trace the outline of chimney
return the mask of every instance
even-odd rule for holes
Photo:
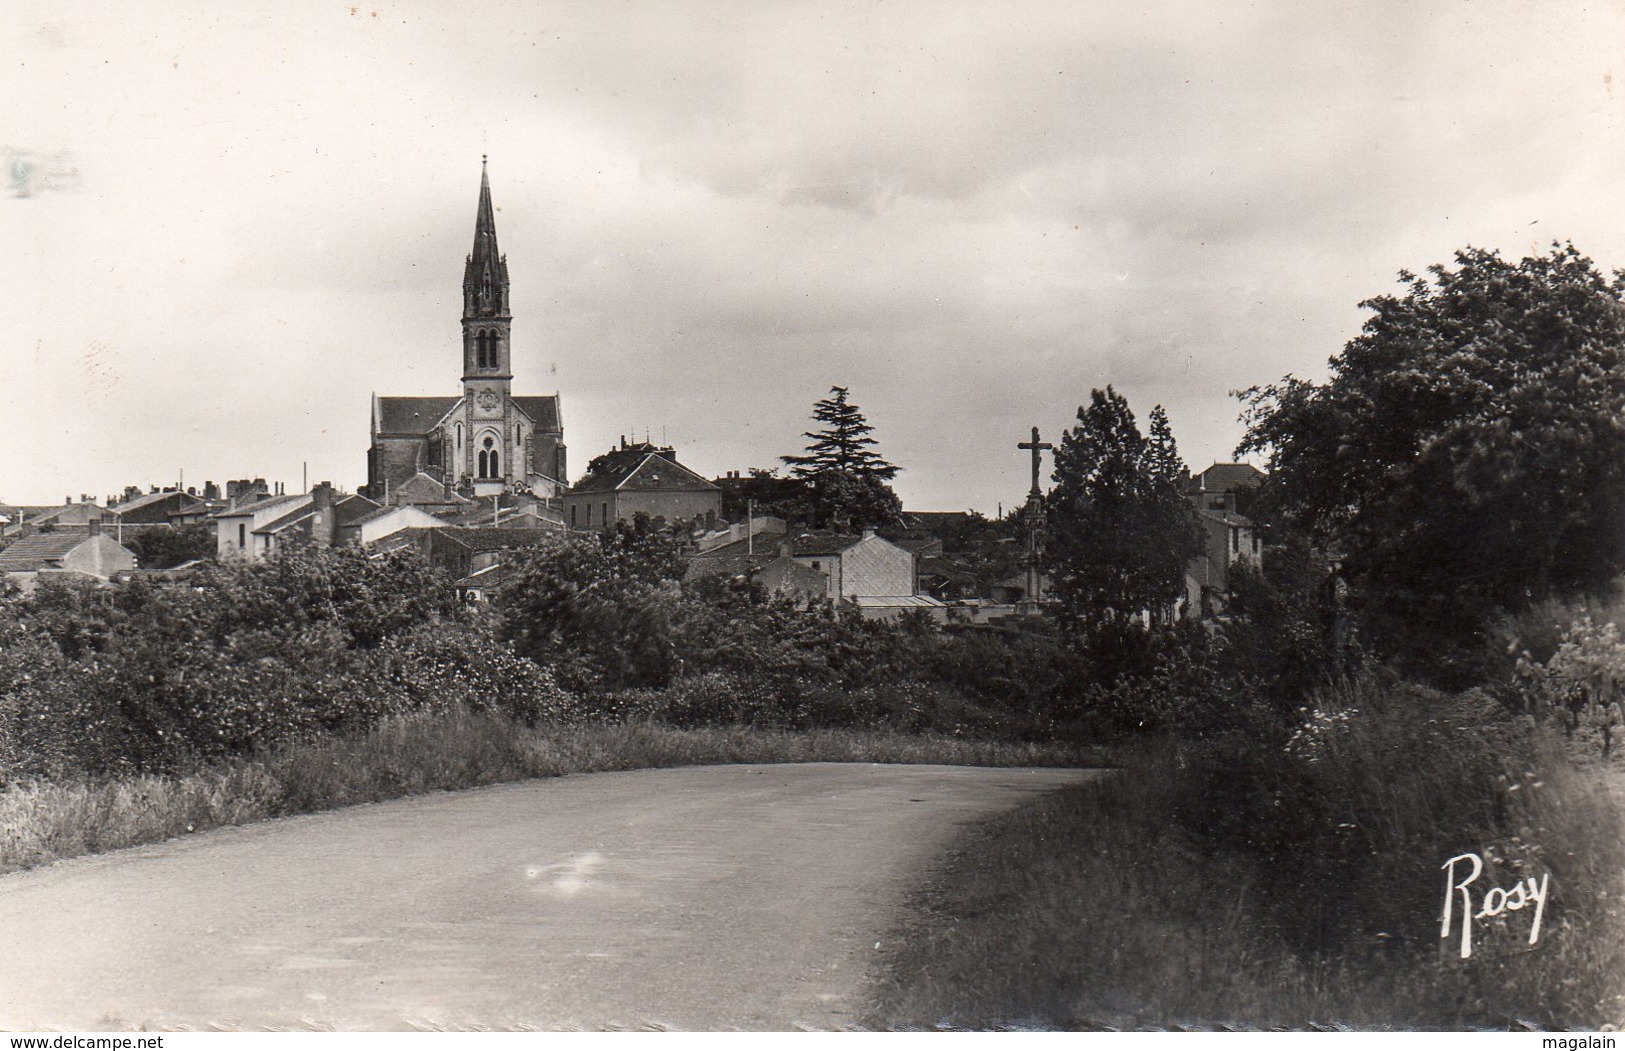
[[[101,535],[102,531],[102,519],[99,517],[92,517],[87,520],[87,534],[92,537]]]
[[[789,557],[794,555],[794,545],[793,541],[786,539],[779,544],[779,552],[782,557]]]
[[[862,539],[868,539],[874,537],[876,534],[876,528],[867,526],[862,529]]]
[[[312,528],[313,539],[316,543],[328,546],[334,545],[337,540],[337,526],[333,503],[333,489],[330,481],[322,481],[312,488],[311,493],[316,515]]]

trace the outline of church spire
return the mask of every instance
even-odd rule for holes
[[[463,329],[464,382],[474,378],[495,379],[511,376],[509,338],[511,323],[509,311],[509,282],[505,259],[498,250],[492,200],[486,162],[482,157],[482,171],[473,250],[465,263]]]
[[[464,318],[505,316],[508,312],[508,278],[505,260],[498,248],[486,157],[482,156],[482,173],[473,250],[466,260],[464,282],[465,304]]]

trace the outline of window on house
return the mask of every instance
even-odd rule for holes
[[[246,524],[239,522],[238,541],[238,548],[246,548]]]
[[[571,528],[577,528],[577,515],[578,505],[571,505]]]
[[[601,523],[602,526],[607,527],[609,523],[608,510],[608,506],[605,502],[601,507],[602,516]]]
[[[820,561],[814,560],[811,564],[812,568],[816,570],[821,570],[822,566]]]

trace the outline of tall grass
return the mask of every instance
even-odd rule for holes
[[[1570,763],[1559,740],[1477,695],[1449,698],[1390,682],[1368,680],[1320,698],[1319,710],[1291,743],[1238,739],[1150,748],[1114,778],[1049,797],[1016,816],[978,829],[962,844],[918,902],[900,952],[888,961],[870,1021],[880,1025],[993,1025],[1020,1022],[1066,1028],[1194,1025],[1445,1028],[1592,1027],[1625,1022],[1625,917],[1621,911],[1625,850],[1619,806],[1606,785],[1620,770]],[[1439,939],[1445,860],[1468,851],[1485,858],[1484,888],[1537,872],[1551,875],[1540,943],[1527,946],[1530,911],[1483,923],[1470,960]]]
[[[21,784],[0,791],[0,873],[83,854],[111,850],[224,826],[418,794],[573,773],[721,763],[844,762],[925,763],[996,766],[1077,764],[1081,759],[1074,749],[901,733],[848,730],[775,731],[735,727],[678,729],[645,722],[528,726],[498,713],[417,713],[388,719],[365,732],[287,744],[258,756],[216,764],[187,775],[122,777],[114,780]]]

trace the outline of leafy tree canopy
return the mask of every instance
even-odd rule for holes
[[[1151,433],[1143,436],[1125,399],[1109,387],[1093,391],[1091,404],[1078,410],[1078,424],[1065,433],[1055,452],[1054,488],[1048,496],[1049,525],[1046,557],[1055,594],[1069,618],[1086,625],[1123,624],[1144,611],[1159,616],[1183,595],[1186,563],[1202,551],[1202,532],[1194,510],[1181,492],[1184,470],[1165,414],[1159,405],[1150,415]]]
[[[140,567],[146,569],[167,569],[192,560],[213,560],[217,547],[215,525],[210,522],[197,522],[176,528],[162,527],[146,529],[126,536],[122,544],[136,556]]]
[[[1379,296],[1361,304],[1374,313],[1330,365],[1329,379],[1319,384],[1293,377],[1244,392],[1249,430],[1239,452],[1266,452],[1270,457],[1269,501],[1284,519],[1304,529],[1324,549],[1345,557],[1344,568],[1369,625],[1395,648],[1445,638],[1468,642],[1496,606],[1515,608],[1552,593],[1600,588],[1625,569],[1625,298],[1621,275],[1606,279],[1572,244],[1555,244],[1549,254],[1511,263],[1493,251],[1471,248],[1456,253],[1454,266],[1434,265],[1426,278],[1402,272],[1403,293]]]

